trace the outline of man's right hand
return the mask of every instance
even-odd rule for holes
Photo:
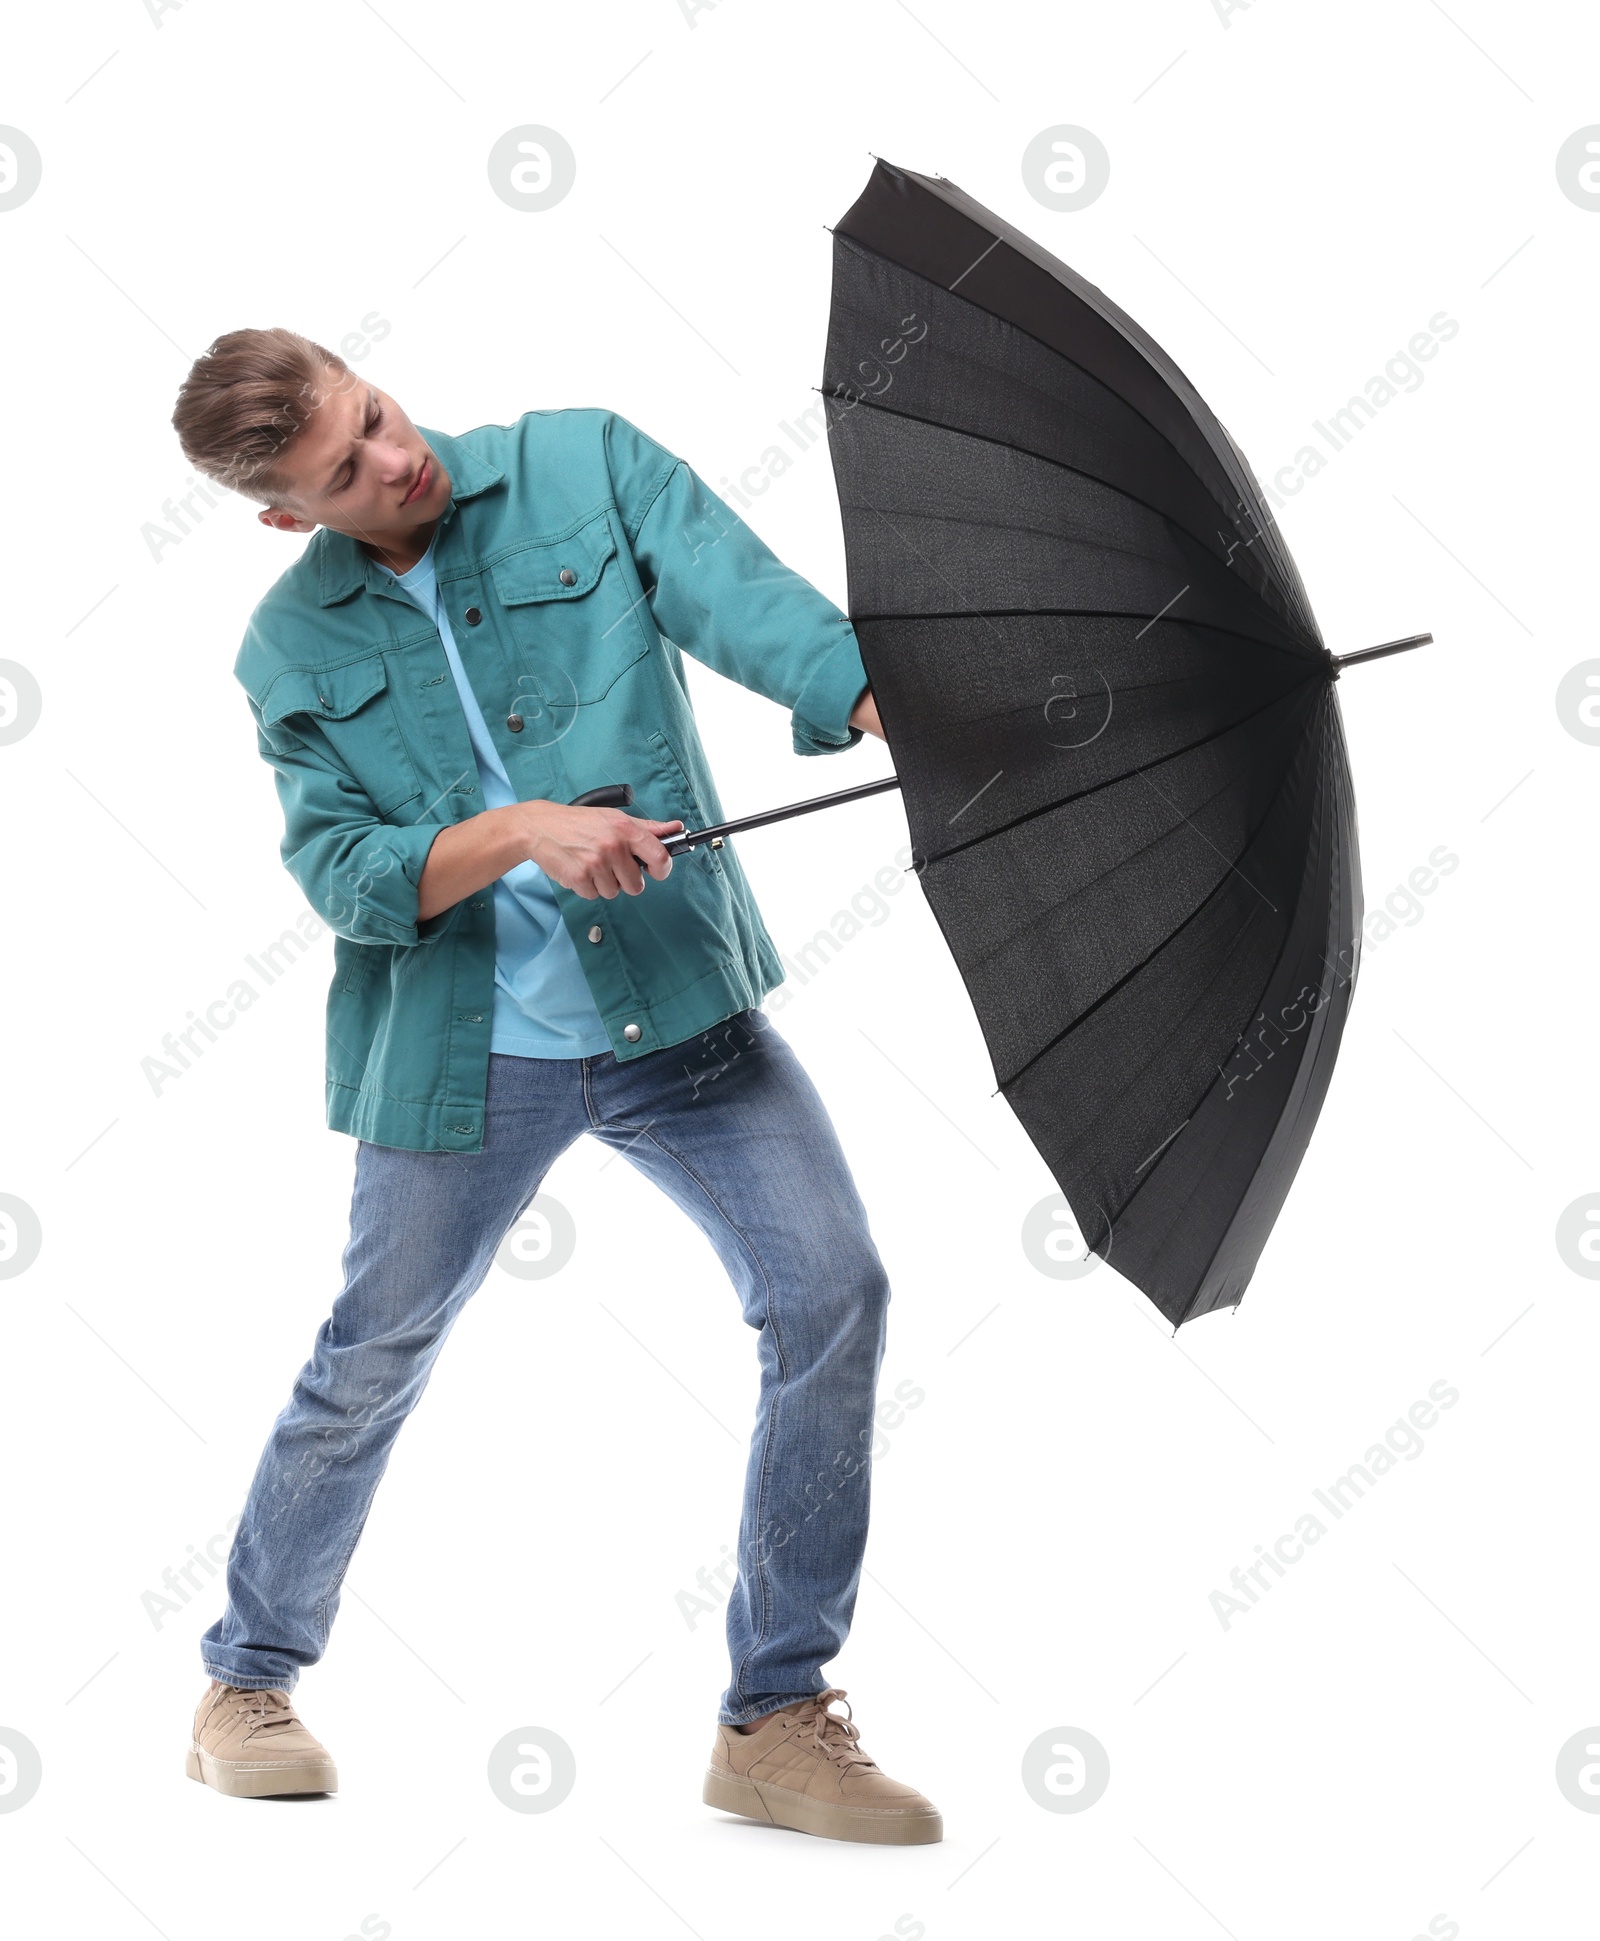
[[[515,804],[502,812],[513,819],[526,856],[553,880],[585,899],[614,899],[620,891],[637,896],[645,888],[642,868],[659,881],[670,873],[673,860],[659,838],[684,831],[683,820],[660,821],[632,816],[622,810],[574,806],[543,800]]]
[[[614,898],[620,890],[636,896],[645,888],[641,866],[659,880],[670,874],[672,862],[660,838],[683,831],[682,820],[659,821],[633,817],[620,810],[570,806],[543,799],[486,810],[441,830],[432,842],[418,885],[418,921],[426,921],[500,878],[522,861],[532,860],[552,879],[585,899]]]

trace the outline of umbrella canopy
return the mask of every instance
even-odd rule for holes
[[[1064,1192],[1087,1243],[1177,1323],[1239,1302],[1306,1149],[1327,1089],[1356,978],[1363,915],[1355,810],[1336,689],[1339,664],[1324,646],[1300,576],[1244,457],[1171,358],[1105,295],[955,186],[882,163],[834,233],[834,285],[823,388],[847,551],[850,613],[901,784],[920,882],[973,1001],[1001,1090]]]

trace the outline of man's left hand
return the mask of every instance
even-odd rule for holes
[[[849,726],[862,729],[882,739],[886,739],[878,714],[872,691],[869,686],[860,696],[849,718]]]

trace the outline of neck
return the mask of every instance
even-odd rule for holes
[[[406,573],[426,554],[438,525],[437,519],[424,527],[407,529],[399,534],[376,536],[358,541],[368,553],[397,574]]]

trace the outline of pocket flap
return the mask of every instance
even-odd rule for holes
[[[616,542],[608,520],[601,517],[563,539],[531,545],[494,564],[491,570],[500,601],[509,605],[578,598],[594,589],[606,563],[616,552]]]
[[[262,699],[263,720],[270,725],[300,712],[317,718],[340,719],[349,716],[387,686],[387,672],[382,655],[372,655],[336,666],[285,669],[273,678]]]

